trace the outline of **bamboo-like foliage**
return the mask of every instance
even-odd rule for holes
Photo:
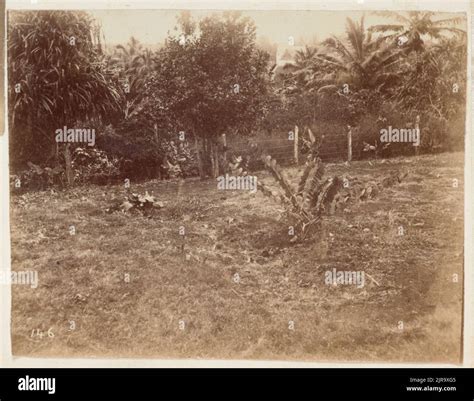
[[[93,123],[100,120],[106,122],[111,121],[119,110],[120,94],[112,80],[108,77],[104,57],[95,34],[98,28],[90,15],[82,11],[54,10],[33,10],[29,11],[14,11],[9,16],[8,36],[9,126],[12,154],[16,155],[15,162],[19,163],[29,160],[44,162],[55,143],[54,131],[66,125],[71,128],[77,123]]]

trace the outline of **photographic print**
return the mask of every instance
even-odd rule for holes
[[[56,10],[7,10],[7,53],[11,255],[11,272],[3,272],[2,282],[11,284],[11,344],[14,357],[186,359],[461,364],[463,355],[464,271],[464,164],[467,88],[467,14],[422,10],[411,11],[223,10]]]

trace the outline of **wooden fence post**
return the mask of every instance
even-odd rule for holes
[[[198,137],[194,131],[193,133],[195,144],[196,153],[198,165],[199,174],[201,179],[205,178],[204,177],[204,173],[203,164],[201,156],[201,150],[199,145],[200,145],[198,138]]]
[[[348,126],[347,141],[347,161],[350,162],[351,162],[352,158],[352,127]]]
[[[297,125],[295,125],[294,134],[294,155],[295,163],[298,164],[299,162],[299,152],[298,139],[299,141],[298,132],[299,130]]]

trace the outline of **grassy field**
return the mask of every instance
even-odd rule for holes
[[[215,181],[188,180],[183,185],[154,181],[132,185],[132,192],[149,192],[166,205],[152,216],[105,211],[111,204],[125,195],[123,186],[77,188],[63,192],[40,192],[11,196],[12,270],[38,270],[40,283],[37,289],[17,285],[13,287],[12,340],[14,355],[43,356],[63,356],[309,360],[314,361],[349,361],[460,362],[463,256],[463,153],[388,160],[354,162],[349,166],[342,164],[328,166],[327,173],[355,177],[364,182],[375,180],[393,171],[403,170],[409,173],[402,183],[385,189],[373,200],[352,204],[325,219],[319,235],[308,243],[289,245],[288,224],[279,220],[281,208],[277,202],[258,193],[217,191]],[[333,269],[366,271],[366,286],[331,286],[324,283],[325,271]],[[302,167],[284,170],[291,180],[296,181]],[[54,337],[30,336],[34,329],[54,332]],[[257,175],[268,184],[275,183],[267,173]],[[398,226],[404,226],[404,236],[398,236]],[[76,235],[70,235],[70,225],[75,225]],[[180,226],[185,228],[185,237],[179,235]],[[453,282],[453,274],[459,274],[459,282]],[[294,330],[289,330],[289,321],[294,321]],[[459,181],[458,187],[453,187],[453,178]]]

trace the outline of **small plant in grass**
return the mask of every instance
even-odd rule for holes
[[[244,159],[241,155],[237,156],[233,155],[227,165],[225,170],[226,172],[236,176],[243,175],[247,175],[248,173],[248,166],[249,162],[248,157]]]
[[[342,186],[342,180],[336,176],[323,179],[324,165],[318,156],[320,141],[317,141],[315,137],[310,130],[307,130],[309,137],[309,152],[307,161],[297,187],[295,188],[291,185],[282,172],[276,160],[269,156],[263,158],[266,167],[278,183],[283,191],[283,195],[279,195],[279,199],[285,207],[285,212],[288,217],[290,225],[295,226],[295,234],[291,241],[301,241],[308,237],[318,227],[322,217],[326,213],[331,213],[335,208],[335,204],[339,199],[337,196]],[[259,187],[263,193],[270,196],[274,196],[274,193],[267,188],[264,184],[260,182]]]
[[[153,196],[146,191],[144,195],[139,194],[135,193],[129,193],[123,202],[115,201],[115,203],[106,209],[106,213],[112,213],[117,211],[126,212],[131,212],[129,213],[137,212],[144,215],[151,215],[154,210],[164,208],[164,203],[158,200]]]
[[[289,220],[289,224],[295,227],[295,233],[291,242],[303,240],[313,233],[320,223],[321,219],[324,214],[328,214],[335,209],[335,204],[338,200],[336,197],[342,187],[342,181],[338,176],[323,178],[324,170],[324,166],[319,158],[308,161],[302,174],[297,188],[294,188],[285,177],[275,159],[270,156],[265,156],[264,161],[265,165],[282,189],[284,194],[278,198],[285,207],[285,212]],[[258,183],[260,188],[264,194],[274,196],[274,193],[267,188],[262,183]]]
[[[366,142],[363,142],[364,147],[363,147],[362,151],[368,154],[372,154],[375,158],[376,159],[385,154],[384,152],[386,152],[389,148],[391,144],[392,143],[383,143],[376,141],[375,140],[374,145],[372,145]]]

